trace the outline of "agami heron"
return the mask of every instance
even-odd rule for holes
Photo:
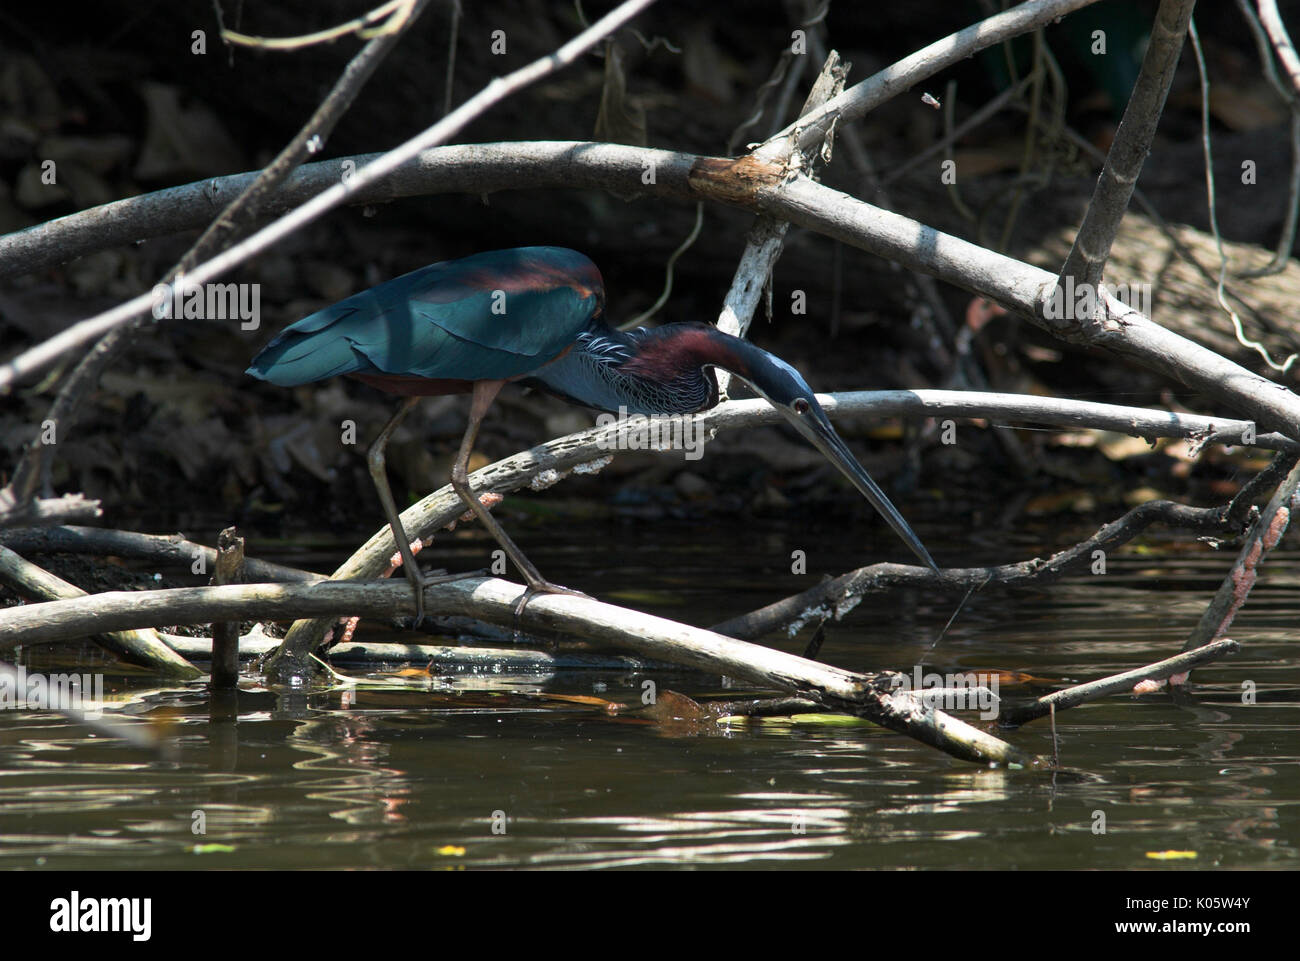
[[[720,399],[714,368],[723,368],[747,383],[781,413],[852,482],[926,566],[938,570],[921,541],[841,440],[805,380],[791,365],[752,344],[699,322],[620,332],[605,324],[603,280],[595,263],[576,251],[555,247],[527,247],[482,253],[421,268],[346,299],[288,326],[255,357],[247,373],[286,388],[346,374],[405,400],[370,448],[369,468],[416,597],[417,618],[423,618],[423,583],[387,481],[383,451],[393,431],[420,396],[471,393],[469,421],[450,476],[452,487],[498,542],[527,581],[530,593],[577,593],[547,582],[470,489],[467,466],[484,416],[501,388],[510,381],[537,386],[571,403],[606,412],[651,415],[687,415],[714,407]]]

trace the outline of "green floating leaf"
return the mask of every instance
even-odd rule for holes
[[[771,717],[727,716],[718,719],[720,723],[758,723],[766,725],[777,725],[808,724],[835,727],[844,727],[870,725],[870,722],[852,715],[824,713],[810,713]]]

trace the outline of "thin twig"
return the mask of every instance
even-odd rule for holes
[[[1232,567],[1182,649],[1188,651],[1224,635],[1244,605],[1257,577],[1259,567],[1267,553],[1277,547],[1289,524],[1292,512],[1300,503],[1300,461],[1292,454],[1280,454],[1275,462],[1275,467],[1289,471],[1255,522],[1250,534],[1246,537]],[[1179,678],[1174,683],[1183,683],[1186,678]]]
[[[1190,670],[1194,667],[1238,652],[1241,646],[1232,639],[1222,639],[1166,659],[1132,670],[1054,692],[1024,706],[1002,710],[998,723],[1005,727],[1015,727],[1037,718],[1054,714],[1055,709],[1066,709],[1091,700],[1121,692],[1131,692],[1136,684],[1144,680],[1161,680]]]
[[[1291,117],[1292,165],[1286,217],[1272,258],[1269,263],[1260,268],[1237,271],[1238,276],[1245,278],[1261,277],[1281,272],[1289,261],[1300,221],[1300,95],[1300,63],[1273,0],[1259,0],[1259,16],[1247,0],[1237,0],[1237,4],[1255,40],[1260,63],[1271,86],[1288,105]],[[1282,83],[1274,64],[1273,51],[1288,69],[1290,85]],[[1260,19],[1269,20],[1267,28]]]
[[[445,88],[443,114],[444,117],[452,111],[454,75],[458,37],[462,10],[461,0],[451,0],[451,22],[449,30],[447,64],[445,76]]]
[[[281,38],[268,38],[248,35],[222,28],[221,39],[228,44],[281,52],[297,51],[310,46],[334,41],[353,34],[365,39],[394,35],[403,29],[412,17],[412,10],[415,0],[391,0],[357,18],[310,34]]]
[[[1191,42],[1198,68],[1201,87],[1202,141],[1207,198],[1211,231],[1215,241],[1220,263],[1216,288],[1216,297],[1221,308],[1231,319],[1237,340],[1243,346],[1256,351],[1270,368],[1284,375],[1300,357],[1300,353],[1292,353],[1281,363],[1275,362],[1265,345],[1260,342],[1248,339],[1240,316],[1228,303],[1225,297],[1224,288],[1228,265],[1218,221],[1216,195],[1210,135],[1209,90],[1207,69],[1194,22],[1190,26]]]
[[[667,302],[673,287],[673,273],[676,262],[695,242],[702,229],[704,213],[704,203],[696,203],[696,214],[693,227],[681,244],[675,249],[666,262],[664,270],[665,276],[662,291],[654,303],[646,310],[619,326],[619,330],[630,330],[639,326],[654,316]]]
[[[890,98],[996,44],[1047,25],[1074,11],[1091,4],[1097,0],[1029,0],[935,42],[848,89],[808,116],[800,118],[770,138],[769,142],[796,134],[800,148],[805,149],[820,142],[825,132],[838,121],[846,122],[857,120]]]
[[[822,582],[800,593],[712,626],[714,632],[737,638],[755,639],[782,628],[791,633],[812,619],[830,615],[838,620],[853,609],[865,594],[910,587],[949,592],[967,591],[971,588],[1037,586],[1056,581],[1074,571],[1086,569],[1096,562],[1096,552],[1110,553],[1140,535],[1153,524],[1161,523],[1171,528],[1223,535],[1237,532],[1244,522],[1245,507],[1197,508],[1159,499],[1137,506],[1086,539],[1048,557],[995,566],[975,568],[949,568],[936,575],[921,567],[879,562]]]

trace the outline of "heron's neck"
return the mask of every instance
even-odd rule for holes
[[[687,414],[710,408],[718,403],[718,387],[711,366],[727,366],[725,352],[727,337],[708,325],[694,324],[621,332],[598,322],[582,333],[568,353],[539,370],[529,379],[570,401],[600,410],[646,414]]]

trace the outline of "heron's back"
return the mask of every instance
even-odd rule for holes
[[[293,386],[351,373],[380,385],[387,378],[463,381],[516,378],[528,374],[564,352],[604,306],[603,284],[597,267],[580,252],[554,247],[529,247],[488,252],[424,267],[357,294],[294,323],[274,338],[254,359],[247,373],[280,386]]]

